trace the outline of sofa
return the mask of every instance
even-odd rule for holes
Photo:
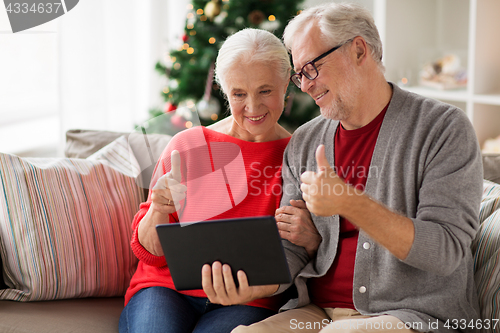
[[[171,137],[166,135],[85,130],[71,130],[66,133],[65,158],[26,158],[0,153],[0,266],[2,270],[0,277],[0,333],[118,332],[118,322],[124,301],[123,296],[138,261],[129,248],[131,233],[130,223],[140,203],[145,200],[149,181],[156,161]],[[475,276],[483,319],[500,319],[500,261],[500,155],[483,155],[484,175],[484,191],[480,217],[481,227],[471,247],[475,257]],[[482,330],[486,332],[500,332],[499,326]]]

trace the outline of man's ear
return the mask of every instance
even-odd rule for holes
[[[353,41],[353,46],[356,57],[356,60],[359,65],[363,63],[366,59],[368,55],[369,51],[369,49],[368,45],[364,39],[363,37],[357,36]]]

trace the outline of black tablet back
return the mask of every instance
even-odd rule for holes
[[[206,221],[194,223],[169,224],[157,225],[157,230],[168,266],[177,290],[201,289],[201,269],[205,263],[211,264],[216,260],[230,265],[237,284],[236,272],[241,269],[247,274],[249,285],[281,284],[292,282],[274,216],[247,218]]]

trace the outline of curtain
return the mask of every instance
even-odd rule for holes
[[[0,10],[0,151],[14,153],[53,145],[62,154],[64,143],[64,133],[69,129],[92,129],[118,131],[133,131],[135,126],[147,120],[149,108],[161,106],[162,102],[160,93],[164,84],[154,69],[155,63],[162,60],[170,48],[180,39],[184,26],[187,0],[80,0],[76,7],[58,19],[28,30],[14,34],[8,32],[10,28],[4,8]]]

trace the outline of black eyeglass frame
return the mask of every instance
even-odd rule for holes
[[[316,62],[327,56],[349,42],[353,41],[354,37],[336,46],[303,65],[300,72],[292,74],[290,78],[290,82],[294,83],[300,90],[301,84],[302,75],[306,77],[307,79],[312,80],[316,79],[318,77],[319,73],[319,72],[315,64],[315,62]],[[317,74],[313,77],[303,71],[306,66],[307,66],[311,64]]]

